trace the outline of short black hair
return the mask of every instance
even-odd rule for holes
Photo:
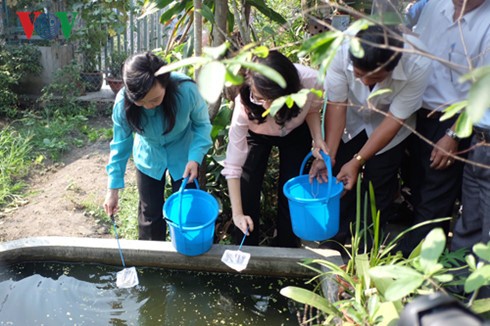
[[[382,48],[381,46],[387,46],[399,48],[403,48],[404,44],[401,38],[394,37],[391,33],[393,32],[401,36],[401,34],[397,29],[393,27],[389,29],[378,25],[372,25],[366,29],[359,31],[355,36],[360,39],[361,45],[364,51],[364,56],[360,58],[353,55],[352,50],[349,50],[349,56],[354,66],[359,69],[366,72],[371,72],[380,68],[389,71],[394,70],[402,56],[401,52],[386,48]]]

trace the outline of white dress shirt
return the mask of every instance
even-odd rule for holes
[[[471,84],[467,82],[460,84],[459,77],[470,70],[469,62],[474,68],[490,65],[490,1],[486,0],[479,7],[463,16],[459,24],[453,21],[454,6],[451,0],[431,0],[426,5],[414,30],[428,47],[430,53],[453,64],[450,68],[448,63],[442,63],[438,61],[432,61],[433,73],[430,78],[429,83],[423,97],[423,107],[428,109],[441,111],[449,105],[466,99]],[[481,123],[490,128],[490,114],[487,113]]]
[[[345,131],[342,137],[343,141],[347,142],[365,129],[368,138],[384,119],[386,115],[368,109],[368,98],[370,94],[380,89],[390,89],[391,92],[381,94],[370,99],[370,103],[377,109],[386,113],[390,112],[396,117],[404,120],[406,124],[414,129],[416,117],[412,114],[421,107],[423,94],[431,73],[430,60],[423,56],[412,53],[403,53],[399,63],[387,78],[374,86],[372,91],[358,79],[354,75],[353,65],[349,57],[349,42],[346,41],[336,55],[327,72],[325,85],[327,92],[328,101],[339,102],[348,101],[348,106]],[[397,145],[412,132],[406,128],[401,128],[392,141],[376,154],[382,153]],[[406,49],[413,49],[413,45],[423,49],[425,48],[419,40],[412,36],[404,35]]]

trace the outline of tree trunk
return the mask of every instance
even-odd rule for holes
[[[215,0],[215,24],[213,27],[212,40],[213,38],[212,45],[214,46],[218,46],[225,42],[227,33],[227,23],[228,3],[227,1],[219,0]]]
[[[195,56],[200,56],[202,53],[202,16],[200,12],[202,8],[202,0],[194,0],[194,52]],[[197,71],[194,76],[197,77]]]

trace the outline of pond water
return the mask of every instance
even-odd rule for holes
[[[266,325],[270,326],[285,325],[298,325],[297,313],[302,310],[302,306],[280,295],[280,289],[289,285],[307,287],[304,280],[241,275],[180,271],[155,268],[137,268],[140,285],[130,289],[120,289],[115,286],[117,272],[122,269],[113,266],[82,264],[72,264],[45,262],[35,262],[5,266],[0,269],[0,325],[177,325]]]

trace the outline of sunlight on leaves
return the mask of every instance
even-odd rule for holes
[[[471,122],[476,123],[480,121],[484,114],[486,110],[490,108],[490,91],[489,93],[490,85],[490,74],[483,77],[475,82],[470,89],[468,96],[468,102],[467,111],[469,118]]]
[[[202,65],[210,61],[211,60],[206,58],[200,57],[190,57],[166,65],[160,68],[160,69],[155,72],[155,76],[161,75],[169,72],[174,71],[187,66],[192,65]]]
[[[352,38],[350,41],[350,51],[354,57],[355,56],[357,58],[363,58],[365,53],[360,41],[358,38]]]
[[[368,97],[368,100],[373,99],[371,98],[384,94],[393,92],[392,91],[392,90],[388,88],[384,88],[382,89],[376,90],[376,91],[371,93]]]
[[[441,228],[436,228],[431,231],[426,237],[422,245],[420,259],[420,264],[423,271],[427,274],[437,271],[433,269],[437,263],[441,255],[444,250],[446,242],[446,238],[444,232]]]
[[[262,58],[266,58],[269,54],[269,49],[265,46],[257,46],[259,47],[255,47],[252,51],[252,53],[258,57]]]
[[[266,115],[271,114],[271,116],[274,116],[284,105],[286,101],[286,97],[281,97],[273,101],[269,109],[265,110],[261,117],[263,117],[268,116]]]
[[[465,101],[457,102],[447,107],[443,110],[444,114],[440,117],[440,120],[443,121],[453,117],[453,116],[457,114],[464,109],[468,105],[468,101],[467,100],[463,100]]]
[[[197,83],[201,94],[205,100],[209,103],[214,103],[218,100],[220,96],[224,86],[226,73],[226,68],[221,62],[213,61],[203,66],[197,78]]]
[[[490,261],[490,242],[486,243],[488,244],[479,243],[473,246],[473,251],[478,257],[487,261]]]
[[[475,300],[471,306],[471,308],[474,312],[478,314],[482,314],[490,311],[490,298],[485,298],[487,299],[481,299]]]
[[[223,56],[226,52],[229,47],[230,47],[230,43],[229,42],[225,42],[219,46],[215,47],[204,47],[203,50],[203,54],[204,54],[216,60]]]
[[[485,265],[471,273],[465,282],[464,286],[465,292],[472,292],[478,289],[483,286],[490,285],[490,265]]]
[[[469,137],[472,133],[473,125],[471,121],[468,116],[467,112],[463,111],[458,118],[456,122],[456,125],[455,130],[459,137],[462,138]]]
[[[244,67],[261,73],[261,74],[278,84],[281,88],[286,88],[286,82],[282,75],[275,70],[263,64],[252,62],[244,61],[236,58],[231,60],[223,60],[223,63],[230,63],[239,64]]]
[[[425,279],[420,275],[418,276],[413,276],[401,278],[392,284],[387,290],[385,294],[385,298],[390,301],[396,301],[401,299],[409,295],[422,285]]]
[[[230,87],[228,86],[235,85],[240,85],[244,82],[244,78],[241,75],[233,73],[233,71],[231,71],[229,67],[227,68],[226,69],[226,74],[225,79],[226,81],[225,86]]]

